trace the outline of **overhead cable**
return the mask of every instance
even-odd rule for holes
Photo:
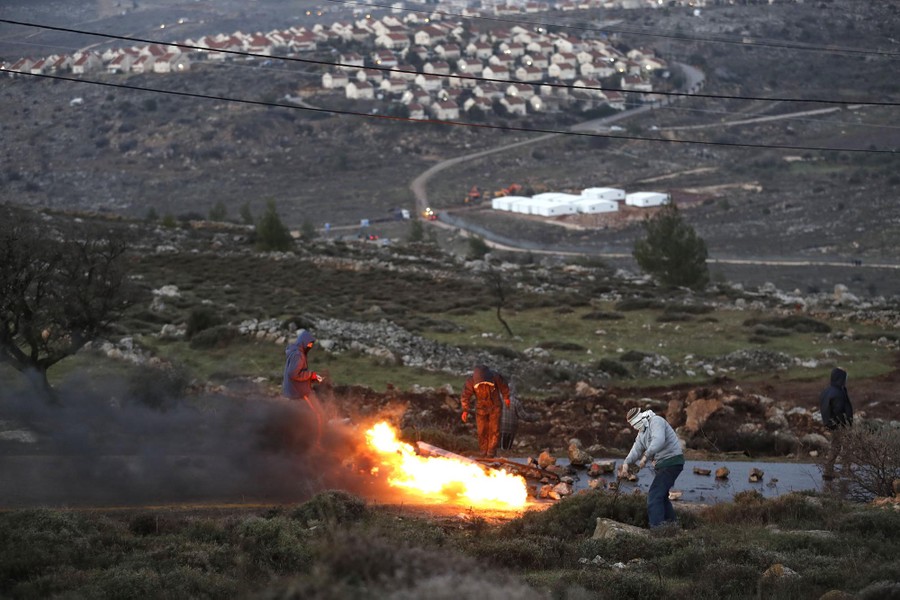
[[[71,33],[156,45],[170,46],[203,52],[214,52],[246,57],[304,63],[330,67],[363,68],[356,65],[296,57],[275,57],[236,50],[213,50],[200,46],[155,40],[55,26],[0,19],[0,23],[5,23]],[[815,98],[811,99],[776,97],[763,97],[666,91],[641,92],[641,94],[670,97],[688,97],[727,100],[754,100],[759,101],[825,104],[847,106],[855,105],[874,106],[900,106],[900,102],[863,100],[857,101]],[[623,88],[600,87],[543,82],[538,85],[554,88],[593,90],[629,93],[635,91]],[[503,84],[526,83],[507,79],[480,77],[468,75],[450,74],[440,76],[450,78]],[[409,75],[411,71],[379,66],[365,67],[365,69]]]

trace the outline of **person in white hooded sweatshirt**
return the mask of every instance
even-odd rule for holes
[[[682,448],[675,432],[665,419],[657,415],[651,410],[641,412],[638,408],[632,408],[627,415],[627,420],[638,432],[635,442],[620,468],[619,475],[624,478],[628,475],[630,465],[638,464],[638,469],[644,466],[648,459],[654,465],[655,475],[647,496],[648,515],[649,527],[653,528],[676,521],[676,515],[669,497],[669,492],[683,469],[685,461]]]

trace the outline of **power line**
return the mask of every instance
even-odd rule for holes
[[[168,94],[169,95],[269,107],[282,108],[329,114],[361,117],[375,119],[434,125],[467,127],[481,129],[564,135],[638,141],[732,147],[811,151],[845,152],[883,154],[895,154],[895,150],[887,150],[785,145],[721,142],[694,140],[678,140],[662,138],[651,138],[629,135],[610,135],[577,131],[468,122],[430,119],[415,119],[407,117],[366,113],[355,111],[314,107],[239,98],[235,98],[190,92],[152,88],[134,85],[81,79],[59,75],[22,73],[27,76],[145,92]]]
[[[276,57],[235,50],[213,50],[204,47],[174,42],[169,42],[68,28],[17,21],[0,18],[0,23],[5,23],[63,32],[148,44],[170,46],[204,52],[214,52],[239,56],[296,62],[332,67],[363,68],[371,70],[409,75],[412,71],[378,66],[369,67],[296,57]],[[687,97],[726,100],[748,100],[772,102],[785,102],[842,105],[887,106],[900,106],[900,102],[872,101],[854,101],[827,99],[809,99],[774,97],[766,98],[762,97],[665,91],[650,91],[642,94],[671,97]],[[554,88],[577,89],[592,91],[612,91],[624,93],[634,92],[634,90],[608,87],[604,88],[588,86],[542,82],[538,85]],[[479,77],[469,75],[451,74],[441,76],[457,79],[505,84],[526,83],[507,79]]]
[[[686,112],[735,116],[745,119],[772,118],[778,118],[786,120],[816,123],[823,124],[823,119],[810,118],[801,116],[785,115],[775,115],[763,113],[745,113],[734,111],[693,108],[669,104],[663,106],[654,108],[654,112],[661,111]],[[895,125],[860,122],[845,123],[848,126],[873,128],[889,130],[890,129],[900,129],[900,125]],[[833,114],[840,109],[834,108],[832,109],[819,109],[823,111],[832,111],[826,114]],[[669,128],[674,126],[668,125],[663,128]],[[726,122],[721,125],[727,125],[730,123]]]
[[[516,25],[526,24],[599,33],[622,33],[682,41],[718,43],[738,45],[744,47],[754,46],[807,51],[871,55],[893,57],[900,57],[900,52],[848,48],[831,45],[822,46],[800,43],[769,41],[762,41],[758,38],[747,40],[733,40],[722,38],[691,36],[680,34],[653,33],[638,29],[624,29],[615,27],[603,28],[597,28],[556,23],[548,23],[523,19],[510,19],[480,15],[476,16],[471,16],[440,10],[422,10],[405,7],[398,7],[404,11],[430,15],[435,14],[463,19],[483,20]],[[331,3],[353,5],[368,8],[376,8],[394,10],[393,6],[378,4],[372,4],[349,0],[325,0]]]

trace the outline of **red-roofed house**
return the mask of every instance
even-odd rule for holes
[[[162,74],[174,72],[178,73],[185,72],[190,70],[191,63],[187,55],[174,53],[167,53],[155,61],[153,65],[153,72]]]
[[[350,80],[345,89],[345,94],[348,99],[374,99],[374,88],[372,84],[366,81],[356,81]]]
[[[83,52],[76,54],[76,57],[71,66],[73,74],[79,75],[98,70],[103,67],[103,62],[100,56],[94,52]]]
[[[459,119],[459,107],[455,102],[447,101],[443,101],[434,103],[431,108],[434,118],[440,120],[455,120]]]

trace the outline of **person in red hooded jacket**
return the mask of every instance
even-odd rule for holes
[[[302,400],[309,406],[316,418],[316,446],[320,446],[324,423],[324,412],[321,404],[312,386],[313,383],[321,382],[324,377],[309,369],[307,356],[317,340],[307,329],[301,329],[298,333],[297,340],[286,348],[286,361],[284,369],[282,393],[286,397],[293,400]]]
[[[466,424],[471,407],[471,397],[476,396],[475,408],[479,446],[483,456],[493,458],[496,454],[500,439],[500,423],[502,402],[509,408],[511,403],[509,386],[502,376],[483,365],[479,365],[474,368],[473,375],[467,378],[461,397],[462,413],[462,421]]]

